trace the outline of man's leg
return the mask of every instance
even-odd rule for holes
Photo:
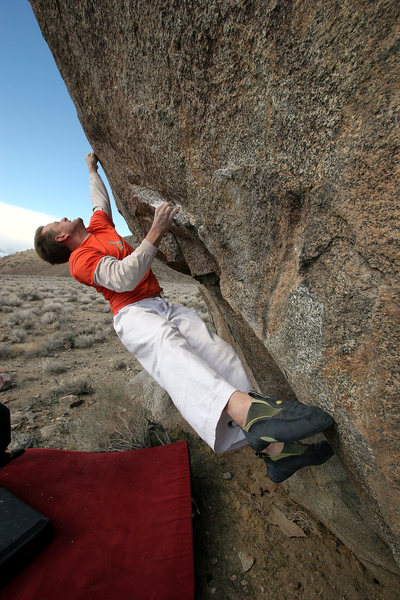
[[[245,424],[247,415],[251,406],[252,400],[248,393],[253,388],[239,357],[232,347],[206,326],[196,311],[192,310],[180,305],[171,304],[167,301],[169,308],[167,315],[169,320],[178,328],[196,354],[230,383],[238,390],[244,390],[234,392],[226,404],[218,422],[216,448],[220,447],[225,438],[230,438],[232,420],[242,428]],[[270,456],[277,456],[282,452],[284,444],[280,442],[275,443],[271,442],[263,451]],[[240,433],[240,442],[245,442],[244,434]]]
[[[275,442],[289,442],[306,437],[324,429],[332,423],[332,419],[318,408],[306,406],[300,403],[270,399],[251,392],[252,398],[237,392],[237,387],[220,375],[215,369],[218,364],[218,356],[214,355],[212,366],[205,361],[202,346],[208,347],[211,343],[197,340],[201,337],[195,326],[182,325],[182,312],[165,300],[157,298],[141,301],[120,311],[114,320],[115,329],[121,340],[162,387],[166,389],[180,412],[206,442],[216,451],[231,449],[236,442],[243,446],[243,436],[256,451],[262,451]],[[224,421],[224,409],[240,423],[243,429],[234,432],[225,427],[223,443],[219,446],[216,427]],[[244,397],[247,403],[245,424],[231,407],[236,408],[238,397]],[[249,383],[245,375],[247,388]],[[229,420],[226,416],[226,426]],[[232,353],[230,346],[226,345]]]
[[[179,305],[170,305],[168,317],[179,329],[196,353],[236,388],[223,410],[243,429],[247,442],[257,451],[275,457],[281,454],[287,458],[289,452],[294,454],[294,446],[286,447],[284,452],[284,442],[292,442],[322,430],[332,423],[331,417],[316,407],[309,407],[298,402],[287,402],[264,397],[251,391],[251,384],[239,358],[232,347],[207,328],[202,320],[196,312]],[[311,459],[309,447],[301,444],[296,447],[296,454],[307,452],[307,460]],[[314,451],[313,460],[317,459]]]
[[[290,402],[272,399],[253,392],[249,395],[236,389],[201,357],[203,342],[193,341],[198,338],[198,331],[187,335],[197,348],[197,353],[178,327],[176,315],[172,316],[170,303],[158,298],[145,300],[121,310],[114,320],[114,327],[121,340],[149,373],[167,392],[182,415],[205,442],[218,453],[243,445],[245,439],[264,461],[273,481],[283,481],[304,466],[324,463],[333,453],[326,441],[311,447],[298,443],[294,449],[293,442],[328,427],[333,422],[329,416],[318,408],[306,406],[298,402]],[[228,427],[230,416],[242,426],[234,429]],[[215,365],[219,364],[216,356]]]
[[[226,425],[230,419],[224,410],[228,400],[237,389],[199,356],[179,330],[176,324],[167,319],[171,304],[159,298],[154,298],[141,301],[121,310],[114,319],[114,327],[123,344],[139,361],[148,373],[167,391],[178,410],[199,435],[215,451],[220,452],[245,444],[244,435],[240,428],[230,428]],[[219,428],[222,414],[227,423],[220,436]]]
[[[208,328],[197,312],[180,305],[172,304],[168,303],[169,307],[167,315],[172,324],[176,325],[180,332],[185,338],[196,354],[225,379],[237,390],[247,392],[252,389],[251,383],[239,357],[231,345],[224,341],[214,332]]]
[[[257,450],[257,455],[264,460],[270,478],[277,483],[284,481],[298,470],[306,466],[322,464],[334,454],[326,440],[315,444],[307,445],[295,439],[314,432],[325,429],[332,421],[328,414],[315,407],[307,407],[298,403],[284,403],[255,394],[250,391],[251,385],[239,358],[232,348],[206,327],[196,312],[178,305],[172,305],[168,317],[174,322],[196,352],[200,356],[213,367],[237,389],[229,399],[218,425],[217,438],[222,438],[227,425],[224,415],[228,414],[244,430],[250,444]],[[280,420],[268,428],[274,436],[281,429],[281,435],[290,437],[292,441],[278,442],[264,440],[265,435],[265,423],[276,415]],[[298,422],[294,431],[293,425],[285,421],[285,412],[297,420],[302,412],[302,428],[298,434]],[[257,436],[251,430],[253,421],[253,429],[258,427]],[[292,414],[293,410],[297,411],[296,415]],[[283,429],[279,421],[283,421]]]

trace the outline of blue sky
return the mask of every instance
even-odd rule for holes
[[[0,96],[0,256],[33,247],[33,235],[37,226],[63,217],[74,218],[80,215],[87,224],[91,214],[87,168],[84,158],[90,147],[77,117],[75,108],[37,23],[28,0],[0,0],[0,73],[1,77]],[[113,215],[119,232],[123,235],[129,235],[128,227],[113,203]]]

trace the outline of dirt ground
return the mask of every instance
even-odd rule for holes
[[[112,328],[112,318],[107,305],[95,291],[80,285],[59,271],[46,276],[28,252],[0,259],[1,302],[0,373],[9,375],[8,388],[0,391],[0,400],[10,408],[12,419],[12,446],[88,449],[107,441],[112,433],[115,412],[130,411],[130,399],[125,390],[130,379],[142,368],[119,342]],[[223,455],[216,455],[187,427],[175,426],[168,432],[171,440],[186,439],[190,447],[193,493],[199,513],[194,519],[194,545],[197,600],[260,600],[268,597],[277,600],[313,599],[336,600],[394,600],[394,595],[383,588],[344,545],[302,508],[293,502],[280,487],[267,478],[264,464],[247,448]],[[158,265],[156,269],[168,298],[197,309],[207,322],[208,315],[195,282]],[[99,436],[96,441],[89,439],[94,428]],[[96,428],[89,427],[95,416]]]

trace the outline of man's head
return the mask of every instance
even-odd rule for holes
[[[35,250],[42,259],[52,264],[60,264],[68,262],[72,250],[81,243],[83,232],[88,233],[81,218],[71,221],[64,217],[61,221],[50,223],[44,226],[40,226],[36,231],[34,241]]]

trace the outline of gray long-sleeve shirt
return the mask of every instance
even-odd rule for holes
[[[93,279],[95,284],[117,292],[126,292],[134,289],[143,278],[151,265],[158,249],[150,243],[145,238],[132,254],[121,260],[111,256],[106,256],[102,257],[96,267]],[[99,174],[97,173],[91,173],[89,178],[90,184],[90,192],[93,209],[93,212],[101,210],[112,217],[110,201],[107,190]]]

